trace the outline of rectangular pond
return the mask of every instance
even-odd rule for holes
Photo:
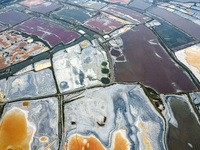
[[[51,16],[57,19],[63,20],[69,22],[73,24],[80,23],[82,23],[87,20],[93,15],[95,14],[95,11],[89,10],[74,6],[70,5],[66,5],[65,7],[58,11],[54,12]]]
[[[134,7],[139,9],[144,10],[151,6],[152,4],[148,2],[146,2],[142,0],[135,0],[131,2],[131,4],[130,2],[128,6],[130,7]]]
[[[73,31],[68,30],[55,26],[43,21],[36,18],[32,18],[15,27],[15,29],[19,30],[28,34],[33,34],[43,39],[43,40],[48,42],[52,47],[62,42],[63,44],[67,44],[71,42],[80,37],[81,36],[77,33]]]
[[[64,104],[64,122],[63,141],[64,149],[73,150],[88,146],[91,150],[125,150],[142,149],[146,149],[146,148],[155,150],[158,149],[164,149],[164,144],[163,139],[165,126],[164,121],[159,114],[152,105],[142,89],[139,85],[124,85],[116,84],[111,86],[103,88],[96,88],[90,89],[80,94],[77,100],[71,101],[67,96],[63,99],[71,102]]]
[[[0,22],[11,25],[15,25],[31,17],[30,15],[26,14],[25,14],[21,12],[11,10],[9,11],[8,11],[4,13],[0,14]]]
[[[105,13],[101,13],[100,15],[96,16],[95,17],[90,19],[84,23],[84,26],[88,28],[101,34],[107,34],[118,28],[122,27],[125,22],[124,20],[123,22],[123,20],[113,16]]]
[[[6,30],[8,31],[1,32],[0,35],[0,69],[2,69],[14,64],[21,62],[27,59],[31,56],[34,56],[49,50],[49,48],[43,43],[39,41],[27,36],[28,37],[23,36],[22,33],[15,30]]]
[[[200,26],[190,21],[179,16],[168,11],[158,7],[155,7],[151,9],[150,8],[149,12],[158,16],[166,20],[177,27],[194,37],[199,39],[200,37],[200,32],[196,32],[199,31],[200,31]]]
[[[194,39],[190,36],[186,34],[180,30],[169,24],[165,22],[162,23],[162,24],[153,28],[153,29],[161,38],[166,45],[170,48],[172,48],[183,45],[184,44],[190,43],[191,42],[196,40]]]
[[[181,68],[176,62],[174,62],[162,46],[161,46],[153,32],[146,27],[142,25],[140,25],[124,33],[120,36],[121,42],[117,42],[112,44],[113,49],[119,49],[119,43],[125,58],[126,56],[126,62],[116,62],[115,67],[115,78],[117,82],[140,82],[153,88],[160,93],[170,93],[178,91],[184,91],[193,90],[197,89],[193,82],[186,72],[186,71]]]
[[[47,68],[48,69],[41,70],[36,72],[32,71],[29,71],[18,75],[10,76],[7,81],[4,79],[0,80],[2,84],[0,87],[4,89],[0,92],[0,94],[5,97],[0,99],[2,100],[0,101],[10,101],[23,98],[30,98],[42,96],[45,96],[58,93],[57,92],[55,82],[53,76],[53,74],[51,70]]]
[[[53,67],[55,74],[56,79],[59,89],[61,93],[70,92],[93,86],[102,85],[104,81],[105,82],[109,82],[104,84],[106,84],[110,83],[110,79],[108,78],[109,70],[108,62],[106,54],[99,45],[97,45],[93,46],[89,41],[85,40],[73,46],[62,50],[58,52],[53,55]],[[102,65],[103,61],[106,65],[104,66]]]
[[[8,103],[4,107],[0,125],[1,126],[0,131],[0,145],[2,150],[8,148],[13,149],[20,148],[28,150],[29,149],[38,149],[36,150],[43,149],[47,149],[48,146],[55,150],[59,148],[58,125],[59,112],[58,107],[58,99],[54,97],[43,99],[38,99],[33,101],[29,100],[20,101],[16,102]]]
[[[138,24],[147,22],[148,21],[152,19],[140,13],[133,10],[129,9],[128,8],[116,5],[109,5],[109,6],[102,9],[103,10],[107,12],[117,16],[133,22],[134,23]]]
[[[45,14],[50,12],[61,7],[61,5],[51,2],[47,2],[31,7],[30,10],[33,11]]]

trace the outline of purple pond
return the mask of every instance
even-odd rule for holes
[[[71,42],[80,37],[80,35],[73,31],[66,30],[50,24],[40,20],[36,18],[33,18],[21,24],[14,28],[16,29],[23,32],[30,34],[32,34],[36,35],[44,40],[45,40],[52,46],[54,46],[62,42],[63,44],[67,44]]]

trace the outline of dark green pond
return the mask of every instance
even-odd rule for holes
[[[194,41],[194,39],[188,35],[174,27],[173,26],[166,23],[163,23],[163,24],[154,28],[154,29],[161,38],[169,48],[171,48],[175,47],[188,43],[192,41]]]

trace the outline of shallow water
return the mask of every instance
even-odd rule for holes
[[[200,143],[199,145],[200,135],[200,127],[195,117],[191,112],[187,104],[180,101],[174,98],[172,98],[171,102],[170,100],[170,105],[174,114],[174,116],[176,119],[178,123],[178,128],[175,127],[170,124],[169,127],[167,138],[168,149],[169,148],[170,150],[183,149],[181,150],[193,149],[187,144],[189,143],[192,145],[194,150],[200,149]]]

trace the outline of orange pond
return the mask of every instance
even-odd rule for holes
[[[80,135],[76,134],[72,136],[66,144],[65,150],[97,150],[106,150],[106,149],[101,143],[98,139],[93,136],[88,137],[84,137]],[[128,150],[130,149],[129,145],[131,144],[129,142],[119,130],[115,135],[114,138],[114,142],[112,144],[112,149],[115,150]]]
[[[33,127],[29,126],[27,120],[25,112],[20,109],[16,108],[13,108],[5,114],[1,122],[0,127],[0,150],[30,150],[29,145],[32,140],[32,137],[35,131]]]
[[[48,138],[46,137],[42,137],[41,136],[40,141],[44,142],[48,140]]]
[[[23,102],[22,105],[26,107],[27,106],[29,106],[29,102]]]

